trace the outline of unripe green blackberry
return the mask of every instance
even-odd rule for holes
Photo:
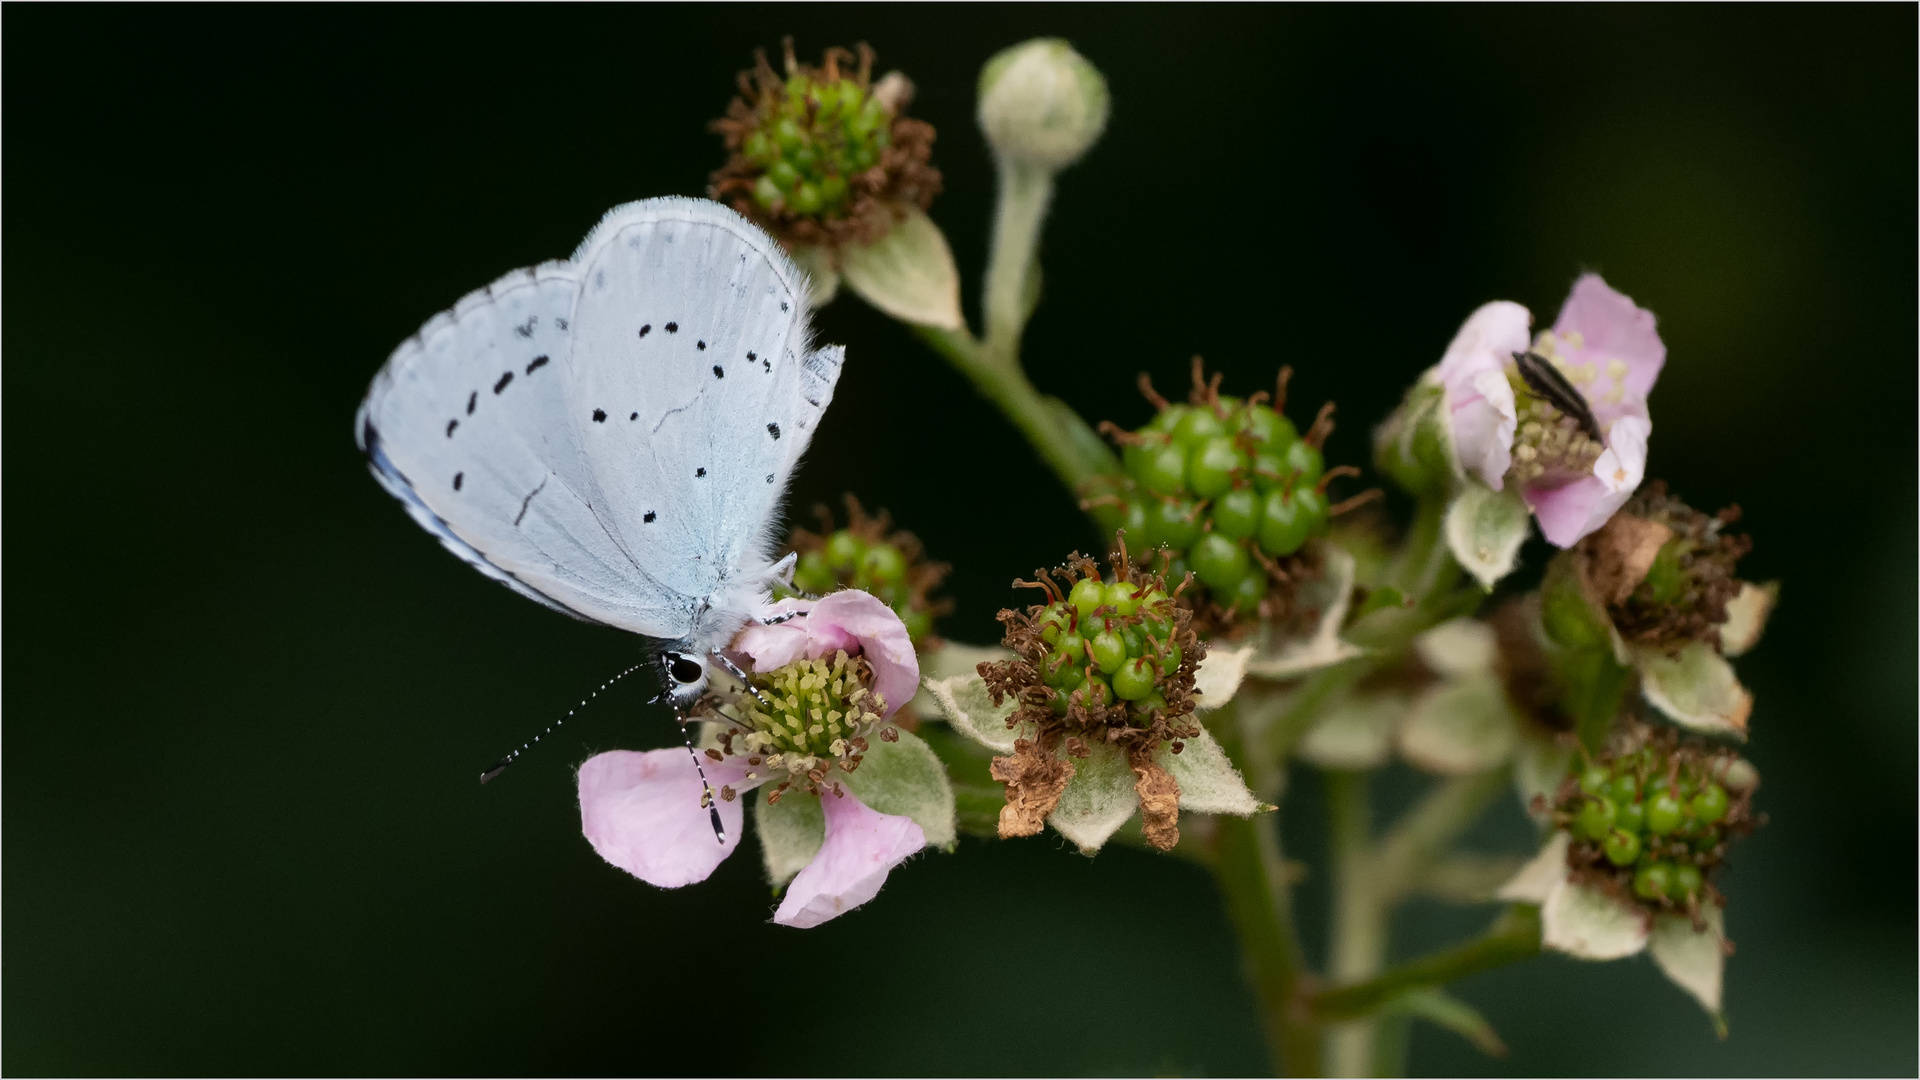
[[[1720,781],[1730,775],[1752,773],[1752,767],[1727,749],[1670,729],[1631,723],[1609,750],[1563,781],[1552,804],[1552,820],[1572,836],[1567,858],[1572,879],[1653,911],[1690,911],[1707,902],[1724,903],[1710,881],[1724,861],[1729,841],[1749,834],[1758,822],[1751,808],[1752,784],[1734,794]]]
[[[1175,405],[1160,397],[1143,374],[1140,388],[1158,410],[1149,422],[1134,432],[1106,423],[1101,429],[1121,445],[1122,476],[1108,480],[1082,503],[1106,529],[1122,530],[1130,544],[1159,554],[1160,564],[1175,582],[1190,568],[1198,579],[1185,595],[1202,617],[1201,632],[1230,631],[1252,619],[1284,616],[1305,563],[1297,564],[1310,540],[1327,532],[1331,516],[1358,504],[1355,500],[1330,508],[1324,488],[1334,476],[1358,473],[1350,467],[1326,471],[1319,447],[1332,429],[1330,403],[1303,437],[1281,411],[1290,370],[1282,368],[1273,405],[1264,391],[1242,399],[1219,394],[1220,375],[1208,379],[1196,357],[1189,402]]]
[[[1123,545],[1113,557],[1111,575],[1103,574],[1099,563],[1075,553],[1061,569],[1037,572],[1035,581],[1015,584],[1044,591],[1046,601],[1023,610],[1006,609],[998,614],[1006,630],[1004,644],[1016,654],[1016,659],[978,666],[997,702],[1011,696],[1021,703],[1014,720],[1037,722],[1042,739],[1077,738],[1151,749],[1172,740],[1176,752],[1200,730],[1193,720],[1193,677],[1205,649],[1190,629],[1191,613],[1177,602],[1178,586],[1170,590],[1163,576],[1132,564]]]
[[[832,514],[822,505],[814,508],[823,525],[820,533],[795,528],[788,547],[799,555],[792,580],[795,591],[819,596],[845,588],[865,590],[889,605],[900,616],[918,652],[926,652],[942,644],[933,629],[933,620],[951,609],[951,599],[931,599],[929,595],[951,570],[948,564],[927,560],[920,542],[909,532],[892,530],[890,518],[885,512],[870,517],[851,494],[845,497],[849,524],[837,529]]]
[[[728,163],[712,175],[709,193],[767,229],[789,247],[871,243],[893,226],[898,208],[913,204],[924,211],[940,188],[940,174],[928,165],[934,133],[929,125],[903,116],[912,85],[897,72],[872,82],[873,51],[862,43],[855,54],[839,48],[827,49],[820,67],[797,63],[790,38],[784,42],[785,76],[775,73],[763,52],[756,52],[756,67],[739,76],[741,95],[732,101],[725,118],[713,122],[730,152]]]

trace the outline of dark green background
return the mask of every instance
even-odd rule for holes
[[[1367,432],[1477,303],[1511,297],[1550,321],[1575,273],[1591,267],[1658,314],[1671,359],[1655,395],[1651,471],[1701,506],[1745,505],[1752,577],[1786,579],[1784,607],[1741,673],[1758,695],[1752,746],[1772,823],[1739,852],[1730,878],[1729,1042],[1643,958],[1599,967],[1547,958],[1460,984],[1514,1046],[1502,1063],[1424,1027],[1413,1038],[1414,1070],[1537,1073],[1911,1073],[1915,1059],[1915,8],[1863,8],[459,8],[201,9],[9,7],[5,13],[5,1069],[8,1073],[1245,1073],[1263,1068],[1252,1008],[1211,880],[1190,865],[1117,849],[1088,862],[1052,839],[962,846],[906,865],[868,909],[805,934],[774,927],[751,847],[701,886],[660,893],[600,863],[579,835],[569,768],[595,749],[666,745],[672,724],[631,686],[498,785],[476,786],[475,771],[634,657],[635,641],[543,611],[447,558],[365,475],[349,436],[358,395],[391,348],[431,314],[510,268],[566,254],[609,205],[648,195],[702,192],[734,72],[790,31],[804,52],[865,39],[917,81],[949,190],[934,206],[975,295],[993,178],[971,115],[975,72],[993,50],[1035,34],[1065,34],[1109,76],[1115,106],[1109,136],[1064,181],[1044,246],[1047,296],[1028,338],[1033,379],[1094,418],[1143,421],[1134,372],[1176,385],[1198,351],[1244,393],[1292,362],[1299,411],[1338,398],[1334,460],[1364,459]],[[1095,540],[1067,498],[998,416],[904,331],[849,298],[822,313],[822,337],[850,346],[839,396],[794,494],[800,507],[853,488],[956,563],[954,637],[987,640],[1010,578]],[[1402,920],[1399,952],[1474,931],[1491,912],[1427,906]],[[1301,778],[1288,827],[1311,852],[1312,780]],[[1300,889],[1317,948],[1321,878]],[[1509,806],[1487,835],[1520,832]]]

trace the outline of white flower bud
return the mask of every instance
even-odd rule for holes
[[[1079,159],[1101,135],[1110,109],[1105,77],[1062,39],[1036,39],[1005,49],[987,61],[980,78],[978,120],[997,156],[1057,172]]]

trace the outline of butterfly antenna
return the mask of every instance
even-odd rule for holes
[[[546,736],[550,734],[596,697],[600,693],[646,665],[644,661],[629,668],[608,680],[582,700],[562,718],[549,726],[541,733],[500,759],[481,774],[478,780],[484,784],[497,777],[516,761],[519,757]]]
[[[718,843],[724,845],[727,840],[722,820],[718,812],[716,796],[705,774],[700,755],[695,749],[691,740],[691,729],[688,716],[676,709],[676,718],[679,722],[683,736],[683,740],[694,763],[701,782],[702,790],[701,805],[709,811],[711,825]]]

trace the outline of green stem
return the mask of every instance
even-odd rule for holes
[[[1301,1007],[1303,981],[1312,977],[1306,974],[1292,915],[1289,875],[1279,843],[1279,813],[1245,819],[1223,814],[1215,820],[1213,870],[1238,936],[1247,975],[1257,999],[1274,1067],[1279,1075],[1310,1076],[1319,1075],[1319,1030]],[[1242,745],[1234,702],[1214,714],[1221,721],[1212,727],[1228,757],[1246,771],[1247,758]]]
[[[1328,966],[1329,979],[1338,983],[1356,983],[1377,974],[1386,960],[1386,908],[1376,884],[1370,845],[1370,812],[1366,772],[1337,770],[1323,773],[1327,803],[1334,892],[1332,936]],[[1362,1019],[1337,1026],[1326,1035],[1329,1071],[1338,1076],[1364,1076],[1373,1074],[1374,1024]]]
[[[984,290],[985,346],[1017,367],[1022,333],[1036,297],[1038,282],[1037,248],[1042,225],[1050,205],[1053,188],[1053,172],[1033,164],[1002,159],[998,163],[998,197]]]
[[[1314,1016],[1325,1023],[1368,1016],[1407,990],[1444,984],[1478,972],[1531,957],[1540,950],[1540,926],[1538,909],[1528,904],[1510,907],[1486,934],[1476,940],[1435,953],[1394,968],[1364,982],[1320,992],[1309,1001]]]
[[[1055,399],[1040,394],[1027,379],[1015,358],[1002,357],[964,331],[952,331],[917,325],[914,331],[972,381],[976,388],[997,406],[1024,435],[1068,489],[1078,494],[1095,476],[1118,471],[1118,463],[1095,434],[1070,408]]]
[[[1377,884],[1381,897],[1391,904],[1409,893],[1449,845],[1477,819],[1488,803],[1508,786],[1510,771],[1504,767],[1466,776],[1450,778],[1434,785],[1417,805],[1408,810],[1383,838],[1379,848]]]
[[[1303,972],[1299,945],[1294,936],[1287,875],[1277,840],[1277,814],[1247,819],[1221,815],[1216,834],[1215,876],[1224,895],[1226,910],[1236,929],[1248,975],[1257,997],[1270,1052],[1279,1075],[1312,1076],[1319,1073],[1318,1030],[1301,1008],[1300,985]]]

